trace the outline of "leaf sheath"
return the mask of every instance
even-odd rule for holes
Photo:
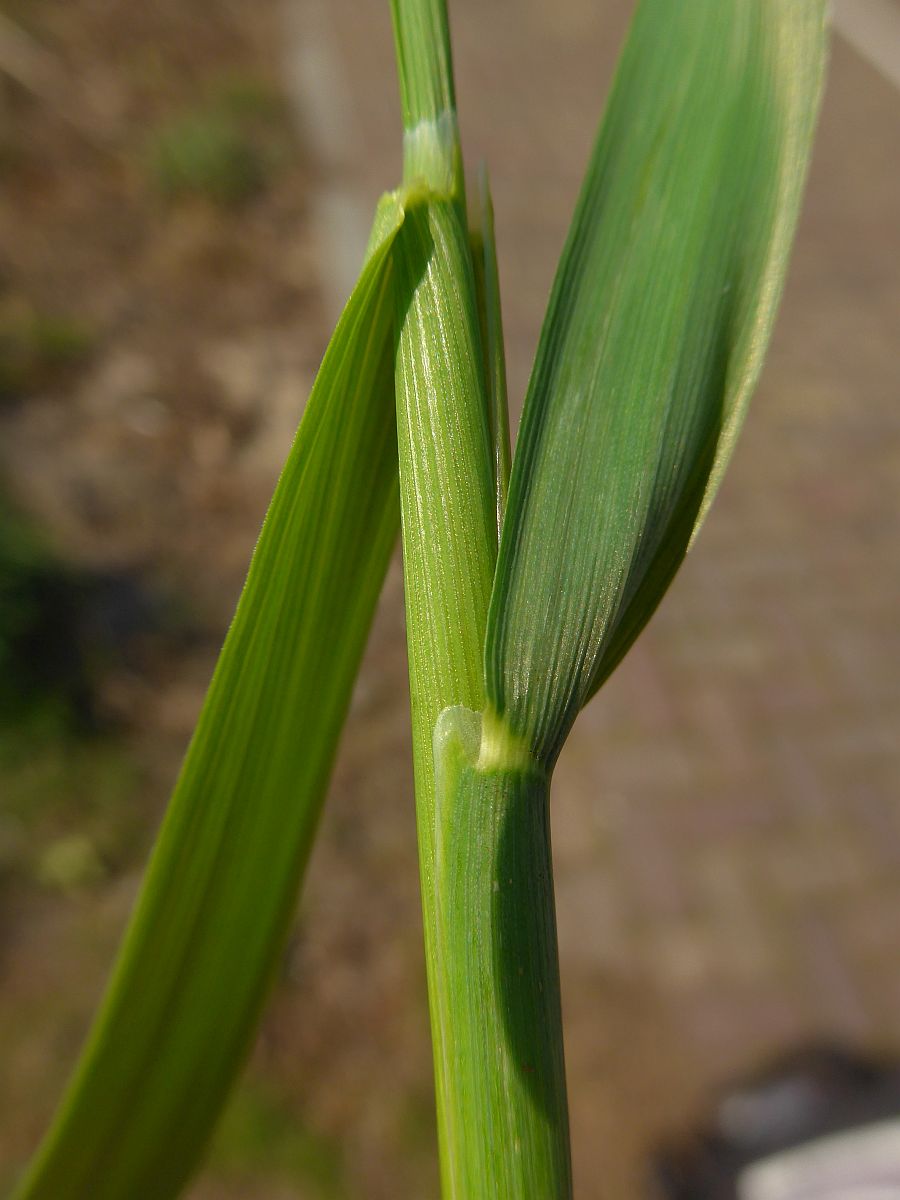
[[[440,1098],[443,1191],[447,1200],[567,1200],[571,1195],[571,1173],[549,820],[549,776],[533,762],[507,766],[479,764],[481,718],[463,708],[443,712],[434,737],[437,777],[436,852],[437,937],[434,982],[444,1081],[451,1081]]]

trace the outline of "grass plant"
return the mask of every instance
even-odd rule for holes
[[[553,768],[578,713],[614,669],[652,614],[697,533],[732,450],[772,326],[800,200],[823,74],[825,25],[823,0],[639,0],[559,266],[510,467],[498,277],[487,175],[467,202],[445,0],[392,0],[404,128],[404,182],[379,204],[365,266],[330,344],[262,531],[246,584],[100,1014],[56,1122],[17,1191],[17,1200],[160,1200],[175,1195],[195,1167],[249,1044],[289,923],[364,642],[398,526],[402,525],[419,847],[443,1191],[447,1200],[565,1200],[572,1192],[550,845],[549,796]]]

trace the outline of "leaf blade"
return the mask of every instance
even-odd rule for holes
[[[490,705],[542,762],[554,760],[578,711],[615,666],[651,615],[685,553],[727,461],[771,328],[799,200],[819,96],[824,56],[824,5],[817,0],[783,6],[776,0],[702,0],[690,5],[642,0],[637,9],[557,274],[523,413],[486,637],[485,668]]]
[[[99,1200],[162,1200],[175,1194],[196,1164],[235,1073],[243,1060],[287,927],[315,828],[341,726],[398,525],[390,248],[403,217],[396,200],[381,205],[368,261],[331,341],[262,530],[246,583],[162,829],[110,986],[58,1118],[16,1194],[18,1200],[73,1200],[89,1195]]]

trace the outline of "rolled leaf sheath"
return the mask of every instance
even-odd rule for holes
[[[438,1016],[436,1053],[443,1059],[443,1094],[437,1097],[444,1197],[465,1200],[567,1200],[571,1195],[571,1173],[548,804],[550,775],[533,761],[509,755],[512,766],[479,758],[480,717],[459,707],[442,713],[435,732],[436,802],[436,949],[433,987]]]
[[[494,491],[477,312],[466,233],[450,201],[407,196],[405,220],[393,254],[397,327],[396,360],[397,427],[417,817],[427,963],[431,960],[433,917],[434,795],[432,741],[436,721],[443,710],[456,704],[479,710],[484,704],[482,661],[485,626],[496,548]]]

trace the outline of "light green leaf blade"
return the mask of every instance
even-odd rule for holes
[[[245,586],[164,823],[104,1003],[57,1119],[15,1196],[19,1200],[164,1200],[175,1195],[196,1164],[249,1043],[287,931],[356,673],[398,526],[396,435],[393,377],[393,301],[390,248],[402,220],[402,208],[389,197],[381,206],[369,258],[329,346],[261,533]]]
[[[486,683],[498,727],[523,740],[541,761],[552,763],[578,711],[618,662],[656,607],[680,562],[723,470],[763,357],[778,300],[804,179],[823,74],[825,5],[819,0],[640,0],[555,281],[526,402],[513,470],[486,640]]]

